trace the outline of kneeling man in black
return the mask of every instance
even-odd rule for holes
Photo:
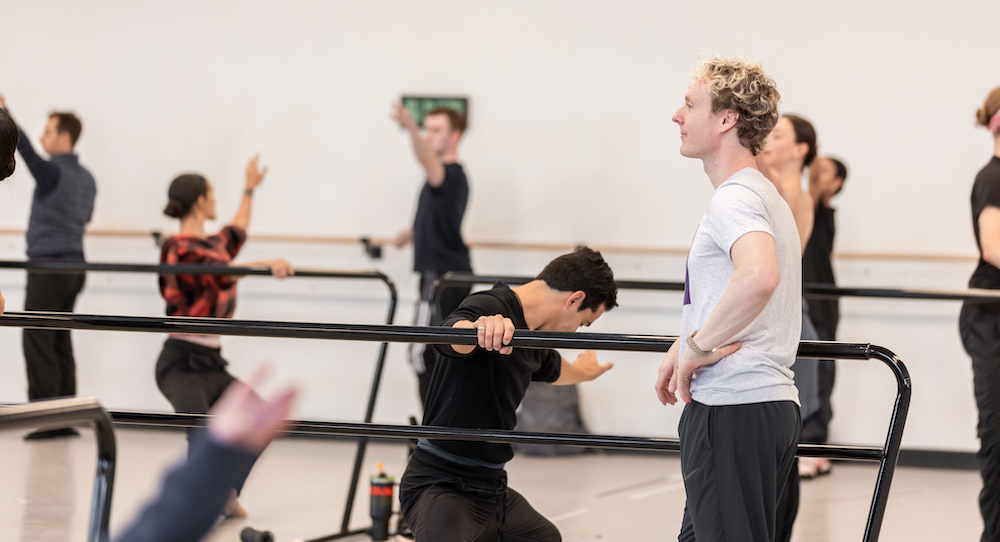
[[[613,363],[599,364],[594,351],[585,351],[572,363],[553,350],[513,348],[509,345],[517,329],[571,332],[588,325],[616,305],[617,288],[611,270],[599,253],[584,247],[551,261],[534,281],[512,288],[499,281],[492,289],[470,295],[440,325],[478,330],[478,346],[435,345],[438,359],[432,375],[425,404],[424,425],[485,429],[514,429],[517,409],[531,380],[567,385],[593,380],[612,367]],[[417,542],[464,541],[561,541],[557,528],[529,505],[521,495],[506,486],[505,463],[514,456],[509,444],[435,440],[420,440],[399,485],[402,513]]]

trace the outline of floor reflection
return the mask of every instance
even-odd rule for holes
[[[69,542],[71,538],[71,527],[76,506],[73,463],[70,450],[71,444],[70,439],[57,439],[45,442],[28,442],[23,445],[30,448],[29,461],[25,492],[25,509],[22,522],[21,542]]]

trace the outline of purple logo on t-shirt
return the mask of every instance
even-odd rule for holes
[[[687,263],[686,262],[685,271],[684,294],[684,300],[683,305],[691,305],[690,290],[689,271],[687,267]]]

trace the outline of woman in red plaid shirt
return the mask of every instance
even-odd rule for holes
[[[253,191],[263,180],[268,168],[258,169],[258,156],[248,162],[246,170],[246,188],[239,208],[231,223],[214,235],[206,236],[205,221],[216,219],[215,200],[212,186],[203,176],[195,174],[180,175],[170,184],[168,204],[163,213],[180,220],[180,233],[166,241],[161,252],[161,264],[196,264],[229,266],[247,238],[246,230],[250,217]],[[206,414],[234,379],[226,369],[227,361],[221,357],[221,345],[219,336],[171,334],[165,344],[156,365],[156,379],[159,388],[178,413]],[[232,318],[235,306],[236,286],[239,275],[161,275],[159,282],[161,293],[167,303],[167,316],[180,316]],[[295,273],[292,267],[286,260],[273,259],[255,262],[245,265],[267,267],[279,280]],[[249,471],[249,467],[233,490],[224,513],[225,517],[245,517],[246,513],[237,501],[237,496]]]

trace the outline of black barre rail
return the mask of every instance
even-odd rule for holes
[[[858,297],[935,300],[954,300],[985,304],[1000,303],[1000,291],[974,289],[963,291],[948,291],[877,288],[846,288],[828,284],[816,283],[803,283],[803,295],[808,298],[826,299],[844,297]],[[435,300],[440,296],[441,291],[449,287],[491,284],[499,281],[511,285],[529,283],[533,278],[526,277],[491,275],[478,275],[450,272],[437,279],[435,290]],[[684,291],[684,282],[641,280],[619,280],[615,282],[620,289],[628,289],[662,291]]]
[[[112,491],[114,479],[116,455],[116,443],[111,418],[95,399],[56,399],[21,405],[0,407],[0,430],[30,427],[44,427],[54,425],[64,426],[68,423],[84,421],[93,424],[97,446],[97,465],[94,482],[88,538],[89,542],[108,542]]]
[[[272,275],[270,269],[265,267],[246,267],[187,264],[174,265],[158,264],[93,263],[52,261],[0,261],[0,269],[21,269],[39,273],[58,274],[72,274],[89,271],[97,272],[145,273],[168,274],[249,275]],[[296,269],[293,277],[308,278],[327,278],[372,279],[383,281],[394,291],[394,284],[386,275],[376,270],[322,270]]]
[[[564,433],[547,433],[498,430],[478,430],[432,426],[420,426],[299,420],[294,422],[283,432],[290,435],[366,436],[390,439],[425,439],[530,444],[555,444],[615,450],[631,450],[679,452],[679,440],[666,438]],[[192,428],[203,427],[210,416],[194,414],[166,414],[158,412],[126,411],[111,411],[110,415],[118,426]],[[864,447],[799,444],[797,455],[802,456],[861,461],[880,461],[882,451]]]
[[[452,344],[473,345],[477,343],[476,330],[456,328],[327,324],[212,319],[208,318],[129,317],[51,313],[14,313],[0,316],[0,326],[145,332],[167,332],[226,335],[284,337],[391,342],[417,342],[429,344]],[[898,456],[912,389],[909,374],[904,364],[890,350],[874,345],[818,342],[802,342],[798,356],[823,359],[880,360],[892,370],[897,382],[897,392],[885,445],[881,448],[805,447],[806,455],[829,453],[851,459],[879,460],[880,467],[863,541],[872,542],[877,540],[883,520],[891,483]],[[588,333],[561,333],[524,330],[515,334],[510,346],[529,348],[560,348],[665,352],[677,338],[640,335],[619,335]],[[398,438],[411,438],[419,434],[420,428],[363,424],[337,424],[324,426],[324,422],[300,422],[299,429],[313,433],[394,436]],[[601,438],[614,439],[623,437],[599,437],[592,435],[550,436],[543,437],[546,443],[582,446],[600,445]],[[472,434],[483,434],[482,439],[497,442],[514,442],[518,435],[510,432],[473,431],[458,440],[472,439]],[[646,439],[659,446],[675,449],[680,444],[668,439]],[[625,448],[628,442],[620,442],[614,446]],[[443,429],[430,427],[424,431],[439,431]],[[453,428],[447,432],[458,436]]]
[[[265,276],[273,275],[268,267],[242,267],[215,265],[185,264],[176,265],[156,264],[91,263],[44,260],[37,261],[0,261],[0,269],[21,269],[39,273],[58,274],[74,274],[88,271],[97,272],[176,274],[204,275]],[[378,270],[320,270],[296,269],[295,274],[290,277],[303,278],[336,279],[363,279],[376,280],[385,284],[389,292],[389,301],[386,319],[386,324],[393,324],[398,300],[398,293],[394,283],[388,276]],[[342,521],[342,531],[347,531],[367,444],[366,439],[362,438],[358,442],[358,448],[354,464],[347,502]],[[364,420],[368,423],[372,420],[387,353],[387,344],[383,342],[380,347],[370,389],[370,393]]]

